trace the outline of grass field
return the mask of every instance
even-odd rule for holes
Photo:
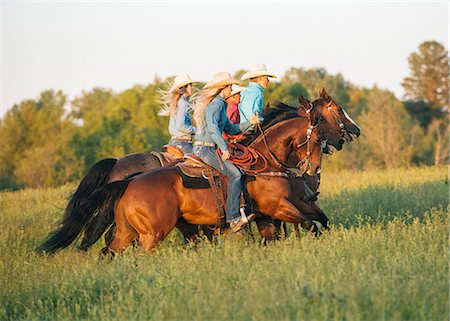
[[[232,236],[222,237],[217,243],[201,242],[198,246],[184,245],[179,234],[174,233],[151,255],[130,248],[111,262],[99,261],[97,257],[102,241],[86,254],[71,247],[52,256],[39,256],[32,251],[47,235],[61,218],[67,197],[75,185],[63,186],[59,188],[0,193],[0,320],[308,320],[449,320],[448,204],[449,200],[448,167],[437,168],[417,168],[408,170],[329,173],[323,174],[319,204],[327,214],[332,224],[332,231],[317,239],[305,233],[298,239],[294,235],[265,247],[258,238],[255,242]]]

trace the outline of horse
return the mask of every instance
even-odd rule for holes
[[[346,137],[359,136],[359,128],[352,120],[345,117],[346,113],[326,92],[324,87],[316,100],[310,102],[303,97],[299,97],[300,108],[291,106],[281,103],[277,103],[274,105],[268,105],[264,110],[263,115],[265,119],[272,119],[264,126],[267,128],[279,121],[280,114],[277,118],[272,118],[269,114],[279,111],[282,113],[293,113],[296,118],[299,115],[306,118],[310,118],[310,123],[316,125],[320,117],[323,115],[333,127],[341,132],[341,136],[345,139],[345,133],[350,132]],[[306,176],[305,179],[290,175],[289,180],[292,192],[291,200],[299,210],[307,216],[321,224],[324,229],[328,228],[328,219],[325,214],[315,203],[311,202],[311,196],[305,196],[306,192],[315,194],[319,185],[318,175],[311,177]],[[264,216],[260,216],[255,220],[259,231],[265,241],[270,241],[278,238],[278,232],[280,225],[279,221],[274,222],[270,217]],[[176,226],[182,233],[186,241],[195,241],[198,237],[201,230],[210,239],[212,239],[213,233],[211,229],[189,224],[181,217]],[[86,250],[96,242],[102,236],[99,232],[105,229],[95,224],[95,218],[87,224],[84,233],[84,237],[81,243],[81,248]],[[115,227],[112,214],[107,221],[104,218],[109,216],[99,214],[99,217],[104,217],[101,223],[107,226],[111,226],[105,236],[105,242],[109,243],[112,238]],[[290,167],[294,167],[298,160],[293,163],[291,162]],[[253,140],[252,135],[249,135],[247,141]],[[338,144],[335,148],[340,150],[342,146]],[[298,225],[294,226],[298,229]],[[93,232],[97,229],[97,233]]]
[[[313,123],[320,117],[324,117],[327,121],[336,126],[341,133],[341,137],[348,143],[360,136],[361,132],[360,128],[356,123],[334,99],[326,92],[325,88],[322,88],[317,99],[311,102],[302,96],[299,97],[299,114],[305,117],[310,116]],[[328,228],[328,219],[325,214],[315,203],[318,188],[320,184],[320,175],[309,176],[307,175],[293,176],[289,178],[291,187],[294,192],[291,198],[292,203],[296,205],[302,213],[321,224],[325,230]],[[267,217],[259,217],[257,221],[260,234],[269,240],[276,239],[281,228],[281,221],[273,220]],[[289,108],[289,106],[278,101],[273,107],[282,109]],[[294,225],[297,235],[299,235],[298,223]],[[286,236],[287,234],[286,223],[283,225]],[[291,163],[296,162],[295,157],[292,157]],[[327,154],[333,154],[332,150]]]
[[[93,191],[102,187],[107,183],[124,179],[132,175],[169,164],[169,160],[158,157],[153,153],[131,154],[119,159],[107,158],[96,163],[82,180],[70,199],[65,211],[63,222],[69,220]],[[345,112],[326,92],[324,88],[319,94],[319,98],[312,102],[307,102],[303,113],[304,117],[310,116],[305,111],[314,106],[314,113],[318,119],[320,112],[337,130],[351,132],[347,136],[354,135],[359,137],[359,128],[354,126],[354,121],[348,119]],[[98,223],[94,217],[83,225],[84,236],[80,248],[86,250],[102,236],[94,235],[92,231]],[[309,215],[326,227],[327,217],[314,203],[309,205],[297,199],[296,203],[305,215]],[[187,241],[194,239],[199,231],[199,227],[188,224],[181,218],[177,225]],[[291,178],[292,186],[295,195],[303,199],[305,185],[301,179]],[[267,227],[272,228],[272,221],[266,222],[267,217],[259,217],[256,222],[261,233],[270,239],[268,233],[262,231]],[[280,104],[282,105],[275,106],[278,110],[290,112],[298,108]],[[60,234],[62,246],[68,246],[73,240]],[[111,239],[114,229],[114,224],[105,236],[105,242]],[[316,191],[319,182],[312,179],[310,189]],[[265,108],[263,115],[267,120],[267,115],[274,112],[273,108]],[[271,122],[266,123],[267,128],[278,121],[278,118],[273,118]],[[300,96],[300,106],[305,104],[304,98]],[[104,220],[103,224],[109,226],[112,222]],[[208,233],[208,237],[212,236],[209,229],[203,229]]]
[[[93,213],[101,207],[108,208],[120,198],[114,211],[117,230],[111,243],[114,248],[119,239],[124,240],[124,227],[133,225],[124,224],[123,218],[117,210],[133,198],[138,199],[147,214],[150,221],[143,225],[147,225],[156,219],[150,213],[157,213],[156,218],[161,217],[159,212],[167,218],[167,222],[161,226],[162,230],[152,224],[151,228],[159,231],[153,234],[159,241],[161,235],[165,236],[176,224],[181,217],[190,224],[201,225],[211,225],[216,223],[217,211],[213,204],[211,190],[202,191],[184,188],[180,181],[180,177],[178,171],[172,167],[163,167],[138,175],[131,179],[109,183],[99,190],[95,192],[77,209],[69,217],[64,219],[62,227],[53,233],[38,249],[39,251],[54,252],[61,248],[65,247],[75,240],[91,217]],[[302,162],[307,172],[313,175],[320,169],[323,143],[325,139],[330,144],[341,147],[343,142],[339,132],[330,126],[326,120],[322,118],[317,126],[305,129],[310,122],[309,117],[300,117],[296,109],[283,113],[273,112],[274,116],[269,118],[268,123],[272,126],[267,126],[262,135],[255,134],[249,138],[249,145],[261,152],[268,161],[270,171],[279,170],[279,163],[284,163],[293,151]],[[300,222],[302,226],[309,229],[315,226],[310,220],[302,215],[287,199],[289,195],[289,186],[284,177],[270,177],[260,174],[255,180],[247,184],[250,196],[256,194],[255,203],[256,210],[265,215],[269,215],[290,222]],[[260,189],[268,192],[265,182],[278,183],[277,191],[285,190],[285,197],[277,197],[274,201],[279,202],[277,206],[261,199],[255,191],[254,186],[261,185]],[[168,195],[160,202],[150,202],[144,198],[145,194],[152,198],[166,188]],[[147,206],[151,203],[155,204],[156,208]],[[136,226],[137,230],[142,230],[142,226]],[[133,224],[140,224],[132,219]],[[129,189],[134,191],[129,195]],[[272,213],[268,214],[269,209]]]

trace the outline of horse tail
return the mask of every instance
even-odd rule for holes
[[[114,212],[115,202],[112,202],[111,198],[105,200],[103,205],[99,207],[95,214],[86,224],[83,230],[84,231],[82,240],[80,245],[80,249],[86,251],[94,244],[98,241],[98,240],[103,234],[114,222]],[[130,175],[124,179],[124,181],[132,178],[142,173],[143,172],[138,172]],[[117,200],[124,194],[118,194],[113,197],[113,199]],[[112,229],[109,234],[110,238],[115,229]],[[107,239],[105,237],[105,242]]]
[[[108,184],[96,191],[83,202],[82,204],[72,211],[70,216],[64,218],[60,228],[50,234],[47,240],[38,247],[36,251],[53,254],[59,250],[65,248],[74,242],[78,237],[87,223],[99,213],[113,213],[114,206],[117,200],[121,198],[125,191],[128,185],[130,180],[125,180],[121,181],[116,181]],[[103,208],[110,209],[106,211],[101,209]]]
[[[76,190],[72,194],[69,201],[64,213],[64,219],[66,219],[73,215],[79,206],[96,190],[104,186],[107,182],[110,176],[112,170],[116,164],[118,160],[117,158],[106,158],[101,160],[92,166],[86,175],[84,176]]]

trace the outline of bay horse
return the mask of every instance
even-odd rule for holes
[[[296,110],[299,115],[305,117],[310,117],[312,123],[315,125],[320,117],[324,117],[336,130],[340,131],[342,137],[346,142],[350,142],[355,138],[360,136],[360,128],[356,123],[334,99],[322,88],[317,99],[311,102],[302,96],[299,99],[299,107],[293,107],[279,102],[274,105],[268,106],[263,110],[263,117],[267,119],[268,114],[272,113],[276,110],[287,111],[292,110]],[[328,229],[328,219],[325,214],[315,203],[315,199],[307,195],[312,193],[316,195],[320,182],[319,175],[310,176],[306,175],[299,176],[290,175],[289,180],[292,193],[290,199],[293,204],[307,217],[320,223],[324,229]],[[267,240],[271,240],[276,239],[279,231],[281,222],[273,219],[267,216],[259,216],[255,219],[261,236]],[[195,240],[201,227],[190,225],[182,219],[177,223],[177,228],[181,231],[186,240]],[[87,228],[82,244],[86,248],[96,242],[101,235],[93,237],[89,229],[94,227],[92,225]],[[289,167],[293,167],[300,161],[293,156],[288,162]],[[106,244],[111,239],[114,227],[114,224],[105,237]],[[211,239],[212,233],[210,229],[203,229],[203,232]],[[269,127],[278,120],[273,118],[271,122],[265,126]],[[293,225],[299,235],[298,224]],[[339,151],[342,145],[335,146],[331,145]],[[326,153],[332,154],[332,149]],[[284,225],[286,235],[286,225]]]
[[[100,207],[106,207],[120,197],[114,212],[117,228],[117,232],[113,240],[115,245],[123,237],[123,227],[130,226],[130,222],[124,225],[118,210],[133,199],[141,201],[141,207],[149,216],[149,221],[143,224],[153,230],[159,229],[155,234],[157,239],[162,235],[166,235],[175,225],[180,217],[191,224],[202,225],[211,225],[216,222],[217,210],[213,205],[212,192],[189,189],[184,188],[180,182],[180,177],[174,168],[168,167],[153,170],[137,176],[131,180],[119,181],[108,184],[103,188],[93,193],[83,205],[71,215],[69,220],[64,220],[61,228],[53,233],[37,250],[48,252],[53,252],[70,244],[77,237],[92,214]],[[307,172],[313,174],[317,172],[320,167],[322,154],[322,143],[325,133],[328,143],[341,147],[343,142],[338,131],[330,127],[325,118],[309,132],[304,130],[310,122],[309,118],[299,116],[297,110],[282,114],[284,121],[276,117],[271,118],[275,124],[264,131],[266,139],[262,140],[258,136],[249,144],[259,150],[270,161],[268,170],[279,169],[270,157],[285,162],[293,150],[306,166]],[[266,214],[268,210],[278,209],[270,214],[274,217],[291,222],[299,222],[306,228],[310,228],[314,225],[306,218],[287,200],[289,192],[283,198],[277,197],[278,207],[256,198],[256,205],[261,213]],[[271,180],[281,186],[288,190],[287,180],[261,176],[254,181],[262,185]],[[162,190],[167,190],[167,195],[162,202],[151,202],[143,196],[147,195],[152,199]],[[162,215],[167,216],[167,222],[159,227],[150,223],[157,218],[161,219]],[[139,223],[140,209],[132,219],[134,225]],[[268,150],[263,150],[264,144],[269,144]],[[142,230],[142,226],[136,226],[137,231]],[[303,144],[307,140],[311,140],[307,145]],[[156,207],[151,207],[149,203],[154,203]],[[328,133],[323,132],[328,129]]]
[[[111,182],[124,179],[133,174],[166,165],[168,161],[163,164],[159,158],[150,153],[141,153],[137,154],[131,154],[119,159],[104,159],[95,164],[89,171],[71,197],[68,205],[65,210],[63,225],[71,225],[80,207],[95,190],[100,188]],[[310,104],[308,101],[308,106],[314,106],[315,117],[319,117],[320,112],[338,130],[343,134],[343,129],[355,136],[359,136],[359,128],[354,126],[355,123],[347,118],[345,113],[323,89],[318,98]],[[306,216],[310,216],[326,227],[327,218],[315,204],[307,204],[303,202],[304,189],[303,180],[291,176],[291,188],[296,199],[292,199]],[[92,219],[79,224],[85,235],[81,244],[81,248],[86,250],[97,241],[101,234],[96,236],[93,230],[98,224],[89,212],[88,216]],[[58,244],[59,248],[63,248],[71,244],[74,240],[73,236],[61,229],[58,233],[54,232],[52,242]],[[192,226],[181,219],[176,225],[187,239],[192,239],[199,230],[197,226]],[[273,228],[273,220],[266,222],[267,217],[259,217],[256,222],[262,235],[269,237],[268,233],[264,232],[270,224],[269,229]],[[278,117],[273,119],[264,125],[267,128],[279,121]],[[273,109],[266,108],[263,115],[268,121],[267,114],[274,113]],[[111,238],[114,230],[114,224],[105,236]],[[109,221],[104,221],[103,224],[108,227],[114,222],[112,217]],[[316,182],[311,180],[313,190]],[[288,110],[293,109],[298,108],[289,106]],[[104,219],[105,215],[98,215]],[[299,99],[302,107],[302,98]],[[277,108],[283,110],[283,106]],[[103,209],[108,208],[104,205]],[[304,113],[305,117],[309,115]]]
[[[326,92],[325,88],[322,88],[317,99],[311,102],[302,96],[299,99],[299,114],[305,117],[310,116],[314,124],[316,118],[324,117],[341,132],[342,137],[346,142],[350,142],[355,138],[359,137],[361,133],[360,127],[356,123],[334,99]],[[296,205],[298,209],[312,220],[317,221],[326,229],[328,225],[328,219],[325,214],[315,203],[315,198],[320,182],[320,174],[312,176],[304,175],[300,176],[292,176],[289,178],[292,191],[291,199],[292,203]],[[258,217],[257,221],[260,234],[269,240],[278,238],[279,231],[281,227],[281,221],[275,220],[264,216]],[[278,101],[273,107],[278,108],[286,108],[290,106]],[[293,224],[297,234],[299,234],[298,224]],[[290,163],[297,162],[294,154]],[[287,236],[286,222],[283,226]],[[332,151],[326,154],[333,154],[333,149]],[[307,189],[310,193],[305,193]]]

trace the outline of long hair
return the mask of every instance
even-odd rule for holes
[[[160,95],[161,95],[160,102],[162,106],[157,115],[164,116],[169,116],[172,114],[176,114],[178,105],[178,102],[181,97],[186,91],[188,85],[187,85],[180,88],[176,88],[170,92],[170,89],[162,90],[159,91]],[[173,87],[173,82],[168,82],[169,88]]]
[[[202,132],[202,126],[205,116],[206,107],[226,86],[221,87],[204,89],[198,93],[198,96],[195,101],[192,107],[193,111],[193,116],[195,123],[197,127],[197,132],[200,133]]]

